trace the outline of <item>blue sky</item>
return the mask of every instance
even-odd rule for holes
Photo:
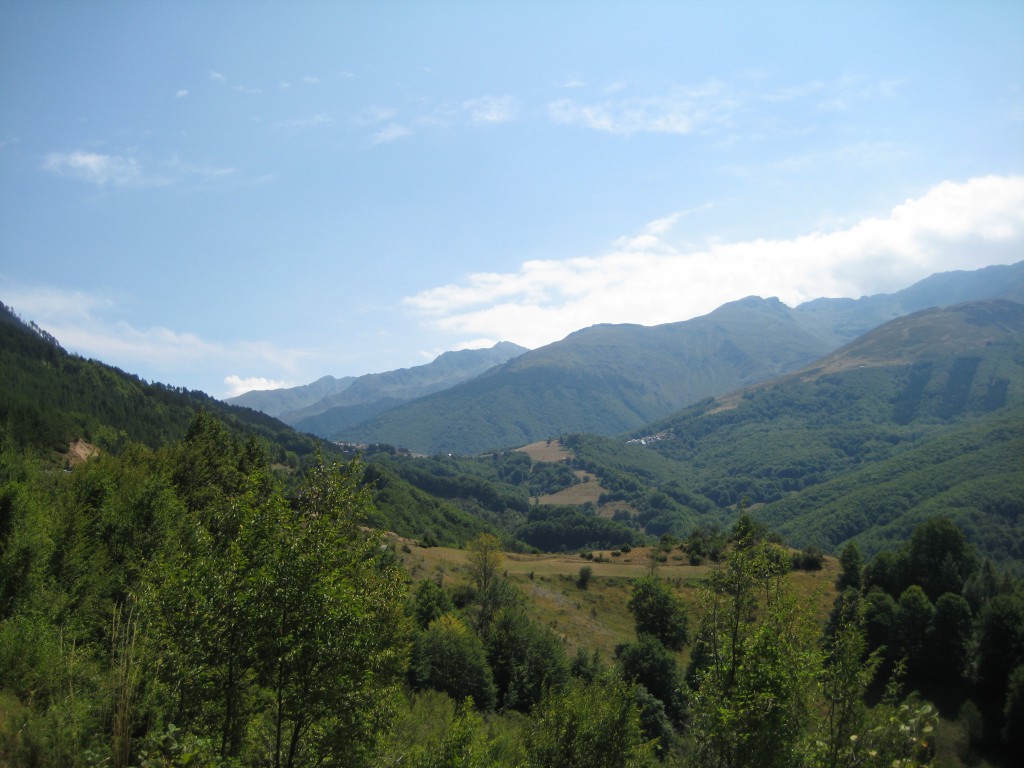
[[[0,2],[0,300],[56,335],[66,348],[152,379],[220,395],[422,364],[442,351],[508,339],[533,348],[598,322],[660,323],[688,319],[745,295],[777,296],[791,305],[819,296],[853,296],[896,290],[932,273],[1024,259],[1024,4],[1012,2],[665,3],[643,2],[38,2]]]

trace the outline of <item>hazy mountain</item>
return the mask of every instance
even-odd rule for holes
[[[335,439],[394,443],[422,452],[476,452],[496,447],[520,445],[566,432],[588,432],[607,435],[632,430],[707,397],[731,391],[799,369],[861,333],[890,319],[932,306],[950,305],[969,299],[1024,298],[1024,264],[934,275],[900,292],[857,299],[821,299],[790,309],[776,299],[748,298],[722,306],[710,314],[687,321],[650,327],[634,325],[598,325],[572,334],[562,340],[524,354],[473,381],[391,409],[354,426],[318,434]]]
[[[723,507],[746,499],[762,518],[796,544],[815,544],[831,550],[856,537],[870,551],[905,537],[918,521],[937,512],[965,517],[958,523],[988,550],[1012,559],[1024,557],[1024,390],[1024,304],[999,300],[926,310],[887,323],[802,371],[696,406],[634,435],[650,451],[677,463],[673,478],[692,493]]]
[[[345,377],[340,379],[327,375],[311,383],[289,388],[250,391],[238,396],[224,399],[227,403],[254,409],[275,417],[281,417],[288,413],[298,411],[339,393],[350,387],[357,377]]]
[[[599,325],[571,334],[562,341],[528,352],[472,381],[392,409],[356,427],[325,436],[341,439],[396,443],[421,452],[475,452],[495,447],[519,445],[566,432],[618,433],[636,427],[704,397],[763,380],[800,367],[828,352],[832,347],[800,324],[779,300],[752,297],[725,305],[709,315],[684,322],[651,327],[632,325]]]
[[[947,306],[970,301],[993,299],[1005,299],[1024,304],[1024,261],[1011,265],[996,265],[973,271],[954,271],[932,275],[907,288],[892,294],[880,294],[856,299],[823,298],[801,304],[795,309],[798,320],[820,335],[832,334],[837,346],[848,341],[885,322],[931,307]]]
[[[291,388],[249,392],[225,401],[233,404],[247,406],[275,416],[300,429],[324,435],[329,424],[333,430],[369,418],[381,411],[407,401],[442,390],[472,378],[526,351],[523,347],[507,342],[501,342],[488,349],[462,350],[443,353],[430,363],[410,368],[339,379],[327,375],[310,384]],[[339,409],[322,420],[317,417],[333,409]]]

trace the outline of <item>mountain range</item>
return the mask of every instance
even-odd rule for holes
[[[331,440],[399,445],[421,453],[473,453],[497,447],[521,445],[565,433],[582,432],[610,435],[633,430],[707,397],[742,388],[798,370],[880,324],[923,309],[974,300],[1005,299],[1024,303],[1024,261],[1013,265],[933,275],[899,292],[852,299],[819,298],[791,309],[775,298],[750,297],[726,304],[703,317],[650,327],[626,324],[602,324],[578,331],[562,340],[534,350],[509,355],[507,361],[447,387],[438,379],[433,393],[416,396],[407,388],[403,403],[380,384],[406,375],[400,371],[360,378],[359,401],[342,403],[323,398],[304,409],[281,414],[282,419],[298,428]],[[256,398],[273,398],[274,392],[248,394],[231,401],[258,407]],[[280,397],[293,397],[294,390],[283,390]]]
[[[665,534],[684,537],[697,527],[730,526],[743,506],[795,544],[833,551],[854,540],[867,554],[900,545],[917,522],[938,514],[952,517],[980,551],[1004,562],[1024,562],[1024,325],[1024,302],[994,297],[920,310],[889,320],[828,353],[815,355],[821,339],[804,313],[817,312],[820,326],[838,338],[837,327],[854,328],[859,307],[869,306],[875,317],[921,302],[964,297],[949,289],[994,277],[986,291],[1020,296],[1020,266],[929,279],[912,290],[925,298],[901,296],[788,308],[775,300],[747,298],[692,321],[647,329],[620,325],[595,326],[539,350],[523,353],[465,382],[379,415],[411,414],[395,445],[410,444],[424,425],[488,453],[416,457],[383,445],[369,446],[364,453],[379,513],[371,523],[404,535],[457,544],[479,530],[492,530],[511,544],[552,550],[642,541]],[[108,454],[130,449],[137,442],[158,449],[186,437],[197,414],[210,413],[244,439],[265,445],[278,473],[296,479],[318,450],[337,453],[337,445],[321,445],[270,416],[178,388],[145,382],[130,374],[65,352],[56,341],[0,305],[0,433],[14,445],[56,457],[68,454],[68,444],[86,440]],[[524,444],[526,429],[557,438],[542,456],[497,448]],[[685,377],[695,402],[672,408],[672,376]],[[596,425],[594,429],[560,432],[553,426],[574,419]],[[617,407],[623,416],[615,432],[601,419]],[[441,416],[420,414],[426,404],[436,404]],[[631,418],[638,425],[626,432],[619,427]]]

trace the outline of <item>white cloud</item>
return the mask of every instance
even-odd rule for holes
[[[102,187],[127,187],[132,188],[165,186],[188,179],[198,179],[202,181],[215,181],[238,175],[238,169],[190,163],[174,155],[158,164],[158,172],[145,168],[134,157],[81,151],[67,153],[52,152],[45,156],[42,165],[43,169],[54,174],[75,179]]]
[[[678,321],[706,313],[724,303],[747,295],[776,296],[792,306],[820,296],[856,296],[898,290],[935,272],[1019,261],[1024,243],[1024,177],[983,177],[961,183],[944,181],[920,197],[894,207],[888,214],[831,231],[817,231],[787,239],[708,244],[701,248],[678,248],[668,238],[679,213],[653,221],[638,235],[618,239],[609,251],[593,257],[525,262],[516,273],[475,273],[460,283],[437,287],[406,298],[405,303],[438,328],[460,336],[507,339],[531,348],[555,341],[573,331],[600,322],[655,324]]]
[[[334,123],[334,119],[324,113],[318,113],[307,117],[284,121],[276,123],[274,127],[279,129],[300,130],[311,129],[320,127]]]
[[[470,100],[464,101],[462,107],[469,113],[471,121],[481,123],[499,123],[508,122],[516,118],[518,111],[518,102],[511,96],[506,95],[502,96],[486,96]]]
[[[262,377],[249,377],[243,378],[237,375],[229,375],[223,379],[228,388],[225,397],[235,397],[251,391],[289,388],[299,385],[294,382],[283,380],[275,380]]]
[[[175,93],[175,98],[180,99],[186,98],[189,94],[189,91],[185,89],[180,89]]]
[[[158,185],[167,183],[165,179],[145,176],[135,158],[119,155],[111,155],[81,151],[66,153],[52,152],[45,156],[42,166],[44,170],[60,175],[67,176],[100,186],[125,186]]]
[[[371,139],[371,144],[374,146],[393,142],[405,137],[411,135],[412,131],[406,127],[395,123],[391,123],[374,133]]]
[[[664,95],[611,99],[596,103],[584,103],[571,99],[559,99],[548,104],[549,118],[557,124],[578,125],[613,134],[629,135],[639,133],[690,134],[704,129],[712,124],[724,122],[740,103],[721,82],[713,81],[694,88],[677,88]]]
[[[302,81],[307,84],[314,85],[320,83],[320,78],[313,76],[305,76]]]
[[[189,332],[182,332],[158,326],[139,328],[124,319],[124,301],[122,297],[107,296],[43,285],[21,285],[8,282],[0,274],[0,288],[4,301],[22,317],[33,321],[56,338],[68,350],[121,368],[149,379],[175,385],[190,380],[213,378],[213,383],[223,380],[229,387],[234,385],[223,374],[211,373],[225,370],[259,370],[269,372],[268,377],[237,378],[239,383],[260,379],[278,386],[293,386],[287,382],[306,380],[310,377],[304,367],[317,356],[307,350],[283,348],[268,342],[247,340],[211,341]],[[208,391],[213,396],[227,396],[222,392]]]
[[[219,84],[226,84],[227,79],[222,73],[215,71],[208,71],[208,79],[209,79]]]

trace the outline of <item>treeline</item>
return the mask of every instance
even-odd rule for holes
[[[948,519],[937,517],[920,524],[902,549],[881,553],[864,566],[857,545],[849,543],[842,553],[841,594],[831,614],[828,633],[835,633],[852,620],[863,621],[866,631],[866,650],[883,672],[902,666],[905,685],[937,703],[947,717],[960,723],[966,737],[968,754],[984,751],[1006,752],[1014,760],[1024,760],[1024,584],[1007,572],[998,568],[990,559],[980,559],[959,528]]]
[[[183,438],[195,413],[201,409],[217,414],[242,440],[254,435],[264,439],[275,463],[295,469],[321,449],[330,452],[330,447],[310,435],[300,434],[281,422],[257,411],[229,406],[201,392],[149,382],[108,365],[66,353],[53,338],[24,325],[6,306],[0,304],[0,422],[8,426],[9,436],[21,447],[64,452],[72,439],[84,439],[108,451],[118,451],[135,442],[154,448]]]

